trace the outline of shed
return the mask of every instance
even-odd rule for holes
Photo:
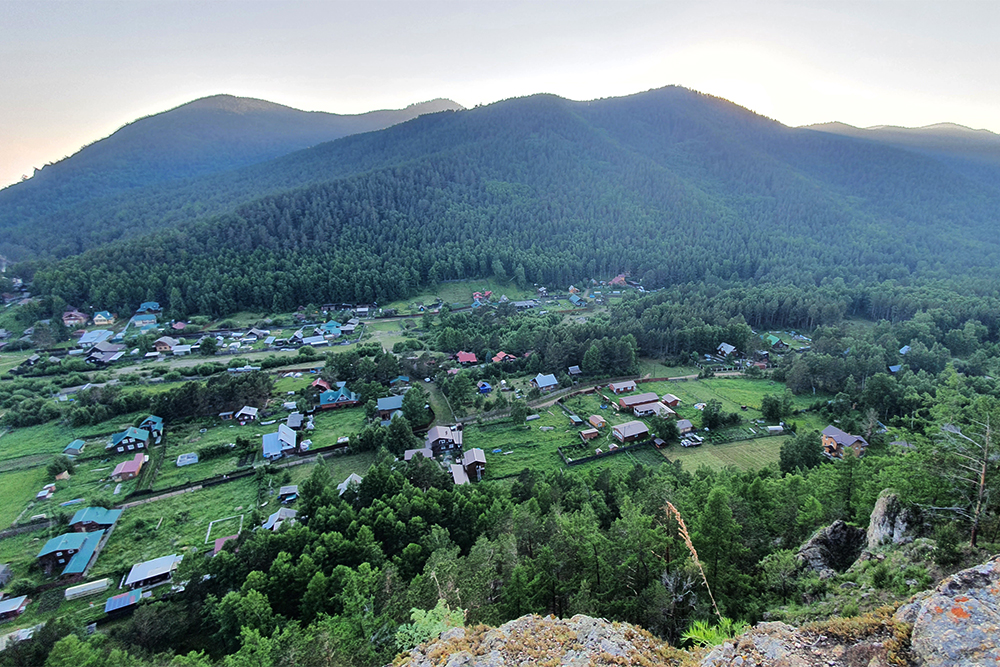
[[[109,510],[102,507],[86,507],[77,511],[69,522],[69,527],[78,532],[92,532],[96,530],[102,530],[111,528],[121,516],[123,510]]]
[[[67,456],[76,456],[82,453],[86,443],[81,439],[75,439],[64,448],[63,454]]]
[[[584,420],[578,416],[574,414],[569,414],[569,418],[571,422],[574,426],[579,426],[584,424]]]
[[[70,587],[66,589],[64,594],[66,600],[71,600],[99,593],[104,591],[110,586],[110,579],[106,578]]]
[[[584,442],[591,440],[600,436],[600,432],[595,428],[591,428],[580,431],[580,436]]]
[[[181,467],[198,463],[199,462],[198,453],[185,453],[187,454],[182,454],[177,457],[176,464],[177,467]]]
[[[671,408],[675,408],[680,404],[681,400],[673,394],[667,394],[661,396],[661,401],[667,406]]]
[[[14,598],[10,598],[0,601],[0,621],[7,621],[15,618],[24,612],[27,605],[30,601],[26,595]]]
[[[596,429],[603,428],[607,426],[607,422],[604,418],[599,415],[591,415],[587,421]]]
[[[618,394],[634,391],[636,388],[636,383],[633,381],[625,381],[621,382],[617,382],[609,384],[608,387],[613,393]]]
[[[106,602],[104,610],[106,614],[123,613],[133,608],[142,598],[142,590],[133,590],[126,593],[111,597]]]

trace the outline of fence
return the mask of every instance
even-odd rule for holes
[[[625,452],[647,446],[652,444],[652,440],[646,440],[641,442],[618,447],[612,450],[602,451],[601,453],[579,458],[571,458],[563,451],[563,447],[558,447],[557,451],[567,466],[572,466],[616,455]]]

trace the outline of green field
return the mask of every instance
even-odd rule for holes
[[[73,440],[79,438],[85,440],[88,448],[83,454],[89,455],[106,444],[109,439],[103,435],[126,429],[147,413],[134,413],[120,416],[108,421],[95,425],[74,428],[55,421],[40,425],[9,430],[0,437],[0,462],[9,461],[25,456],[44,455],[46,458],[62,454],[63,448]],[[100,437],[94,436],[101,433]]]
[[[43,485],[50,481],[44,467],[39,467],[13,472],[0,473],[0,488],[4,488],[3,501],[0,505],[0,529],[8,527],[21,513],[34,496],[41,490]],[[31,515],[39,513],[32,511]],[[26,516],[21,519],[30,518]]]
[[[776,436],[719,444],[706,443],[698,447],[686,448],[675,445],[666,450],[661,450],[661,454],[671,461],[680,461],[686,471],[693,472],[703,465],[714,470],[720,470],[728,466],[734,466],[743,470],[752,470],[778,464],[781,444],[790,436]]]
[[[361,430],[365,423],[365,417],[364,408],[360,407],[323,410],[317,410],[315,414],[315,430],[311,432],[304,432],[303,438],[311,439],[315,448],[335,444],[340,437],[353,435]],[[271,430],[276,430],[278,426],[274,425]]]

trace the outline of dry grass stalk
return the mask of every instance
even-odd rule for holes
[[[689,532],[683,519],[677,508],[668,501],[667,504],[668,515],[672,514],[678,523],[679,527],[679,533],[692,556],[693,560],[698,568],[707,591],[710,597],[714,611],[721,622],[722,616],[717,607],[716,602],[710,588],[702,565],[699,558],[696,550],[691,540]]]

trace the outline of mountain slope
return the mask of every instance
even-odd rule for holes
[[[498,274],[523,282],[565,283],[629,270],[649,287],[711,278],[817,284],[839,278],[850,282],[995,274],[1000,248],[992,230],[1000,195],[931,158],[873,142],[783,126],[719,99],[675,87],[622,98],[578,103],[543,94],[460,112],[427,115],[379,132],[349,137],[211,179],[217,192],[225,181],[244,197],[250,185],[275,194],[241,206],[227,214],[101,248],[38,275],[38,286],[58,292],[68,301],[114,307],[153,297],[165,302],[172,291],[190,309],[219,314],[245,308],[282,310],[324,300],[368,301],[406,297],[414,288],[441,280]]]
[[[889,126],[880,126],[863,129],[840,123],[826,123],[809,127],[818,131],[869,140],[932,157],[967,177],[975,179],[992,188],[1000,189],[1000,136],[986,130],[977,130],[950,123],[942,123],[919,128],[908,128]]]
[[[100,218],[113,215],[114,206],[135,197],[138,190],[244,167],[351,134],[382,129],[424,114],[462,108],[448,99],[415,104],[401,110],[386,110],[354,115],[307,112],[260,100],[219,95],[194,101],[171,110],[132,122],[108,137],[83,148],[74,155],[37,171],[33,178],[0,191],[0,228],[9,228],[17,239],[16,229],[65,228],[66,221],[77,222],[75,210],[96,202],[111,202],[110,206],[98,206],[93,209]],[[23,235],[31,252],[45,251],[45,247],[30,246],[30,235]]]

